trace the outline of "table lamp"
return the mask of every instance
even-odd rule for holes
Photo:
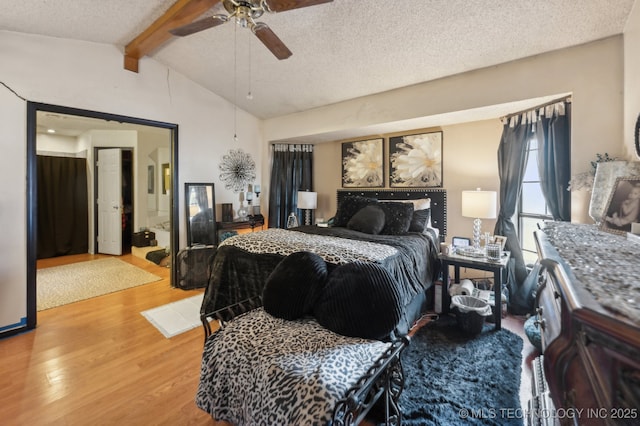
[[[305,225],[311,225],[311,214],[310,210],[317,209],[317,193],[309,191],[298,191],[297,207],[300,209],[305,210]]]
[[[497,216],[497,193],[494,191],[483,191],[479,188],[475,190],[462,191],[462,217],[474,218],[473,237],[473,249],[480,252],[481,219],[495,219]]]

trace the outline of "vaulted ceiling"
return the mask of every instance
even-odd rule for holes
[[[166,19],[173,27],[199,19],[226,12],[220,0],[115,0],[105,1],[83,0],[3,0],[0,16],[0,30],[35,34],[115,45],[122,50],[124,67],[126,45],[128,68],[144,72],[146,55],[179,72],[259,118],[275,117],[448,76],[604,38],[622,33],[635,0],[541,0],[537,2],[522,0],[335,0],[322,4],[275,13],[266,13],[257,20],[266,23],[293,53],[288,59],[278,60],[251,31],[229,22],[185,37],[176,37],[167,32]],[[152,36],[152,46],[142,45],[142,57],[136,65],[136,51],[131,50],[131,43],[139,41],[145,31]]]

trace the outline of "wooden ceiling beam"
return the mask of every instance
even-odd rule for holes
[[[219,0],[179,0],[152,24],[129,43],[126,45],[124,55],[124,68],[134,72],[138,72],[139,59],[160,46],[172,37],[172,35],[169,30],[192,22],[221,1]]]

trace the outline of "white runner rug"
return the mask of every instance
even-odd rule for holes
[[[200,314],[200,309],[202,304],[204,293],[174,302],[141,312],[141,314],[167,338],[170,338],[177,335],[197,327],[201,325]]]

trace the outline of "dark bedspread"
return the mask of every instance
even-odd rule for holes
[[[291,231],[330,236],[389,245],[397,249],[395,254],[378,261],[397,281],[402,302],[406,305],[410,303],[416,295],[429,288],[439,273],[440,266],[437,255],[438,250],[433,238],[427,235],[418,233],[410,233],[402,235],[371,235],[344,228],[325,228],[313,226],[303,226]],[[223,245],[218,248],[212,269],[212,273],[204,297],[201,314],[208,314],[252,297],[262,294],[264,286],[269,275],[283,258],[281,254],[253,254],[232,245]],[[329,263],[327,265],[330,273],[337,265]]]

